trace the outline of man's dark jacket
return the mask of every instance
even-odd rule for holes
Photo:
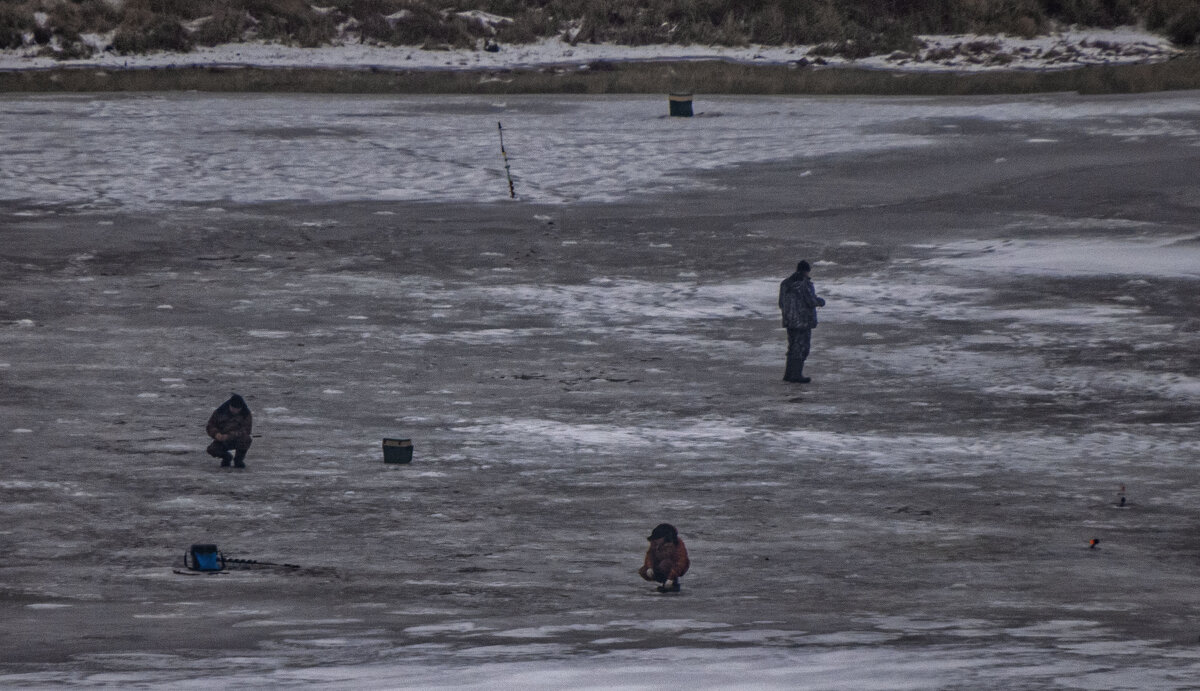
[[[782,315],[782,324],[784,328],[793,329],[810,329],[816,327],[818,322],[816,307],[825,305],[825,301],[816,295],[814,286],[805,273],[796,272],[781,282],[779,297],[779,305]]]

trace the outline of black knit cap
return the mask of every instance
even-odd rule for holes
[[[676,542],[678,535],[676,528],[670,524],[663,523],[656,526],[653,530],[651,534],[647,539],[652,540],[664,538],[671,542]]]
[[[807,261],[801,260],[797,265],[797,271],[801,272],[806,273],[810,272],[811,266]]]
[[[232,408],[235,407],[242,410],[249,410],[249,409],[245,401],[241,395],[233,393],[226,403],[226,405]]]

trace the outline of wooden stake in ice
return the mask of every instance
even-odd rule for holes
[[[510,194],[510,198],[515,199],[515,191],[509,164],[504,144],[502,123],[498,122],[498,127],[500,138],[501,151],[505,169]]]

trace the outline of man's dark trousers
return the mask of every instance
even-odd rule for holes
[[[810,352],[811,344],[811,328],[787,328],[788,346],[786,368],[784,377],[785,381],[802,381],[804,364]]]

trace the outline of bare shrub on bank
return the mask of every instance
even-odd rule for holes
[[[135,54],[160,51],[177,52],[186,52],[191,50],[192,44],[187,32],[175,17],[156,14],[151,12],[131,12],[126,14],[112,41],[113,50],[121,54]]]
[[[194,44],[204,46],[214,46],[229,43],[240,42],[243,38],[254,26],[254,19],[240,6],[227,6],[216,9],[190,36]]]
[[[255,39],[313,47],[343,40],[440,48],[465,48],[526,43],[557,36],[574,43],[744,45],[815,45],[817,55],[838,55],[853,58],[915,51],[917,35],[970,33],[1015,35],[1028,38],[1067,25],[1110,27],[1141,22],[1146,28],[1164,33],[1180,45],[1195,45],[1200,37],[1200,0],[329,0],[323,4],[300,0],[123,0],[0,0],[0,49],[43,44],[65,55],[87,48],[80,36],[113,32],[112,49],[122,53],[189,50],[194,45],[213,45]],[[505,19],[479,18],[478,11]],[[37,22],[34,12],[45,12],[44,22]]]
[[[20,7],[8,5],[0,5],[0,49],[8,49],[19,48],[24,45],[24,35],[26,31],[31,31],[36,25],[32,12],[27,11]]]
[[[1195,0],[1151,0],[1147,12],[1145,22],[1148,28],[1162,30],[1171,41],[1182,46],[1197,46],[1200,42],[1200,4]]]

